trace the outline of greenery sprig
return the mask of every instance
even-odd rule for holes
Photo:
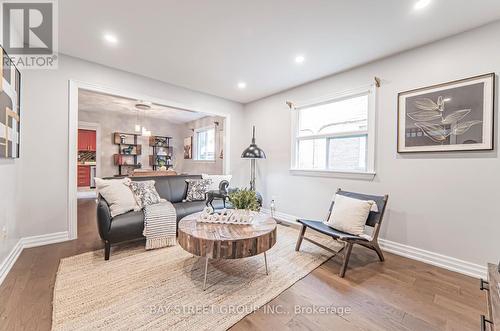
[[[229,199],[234,208],[239,209],[243,209],[253,211],[260,211],[260,206],[257,197],[256,192],[245,188],[245,189],[235,191],[229,194]]]

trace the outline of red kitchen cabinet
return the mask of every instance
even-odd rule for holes
[[[90,186],[90,166],[86,166],[80,165],[78,166],[77,183],[78,183],[77,186],[80,187],[86,187]]]
[[[96,152],[96,131],[89,131],[88,134],[88,140],[89,150],[92,151]]]
[[[79,151],[83,151],[87,150],[87,144],[86,137],[87,139],[86,130],[83,130],[79,129],[78,132],[78,149]]]
[[[78,131],[78,150],[81,151],[96,151],[96,131],[80,129]]]

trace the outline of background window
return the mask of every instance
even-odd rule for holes
[[[196,131],[195,140],[196,151],[195,156],[195,160],[215,161],[215,128],[203,128],[205,129],[200,129]]]
[[[340,99],[324,102],[310,106],[301,107],[296,112],[296,129],[294,141],[294,148],[295,154],[292,169],[305,170],[316,170],[358,172],[374,171],[370,165],[369,140],[369,129],[370,107],[371,103],[369,90],[364,93],[358,94]]]

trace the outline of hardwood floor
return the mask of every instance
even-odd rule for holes
[[[387,253],[385,262],[380,264],[375,253],[357,246],[353,251],[346,276],[343,280],[337,276],[340,266],[338,258],[331,259],[295,284],[259,310],[249,315],[234,326],[231,330],[424,330],[479,330],[479,314],[486,314],[486,296],[479,289],[479,284],[476,279]],[[91,199],[78,201],[78,240],[24,250],[0,288],[0,330],[50,330],[51,323],[53,287],[60,259],[66,257],[102,248],[95,221],[95,202]],[[333,309],[345,309],[345,314],[333,315]],[[330,313],[313,312],[320,307],[329,309]],[[296,314],[297,309],[302,309],[303,313]]]

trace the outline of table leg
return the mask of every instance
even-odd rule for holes
[[[204,278],[203,289],[205,292],[206,286],[207,273],[208,265],[208,260],[209,260],[208,256],[206,256],[205,267]]]
[[[266,252],[264,252],[265,267],[266,271],[266,275],[268,275],[268,271],[267,258]]]

